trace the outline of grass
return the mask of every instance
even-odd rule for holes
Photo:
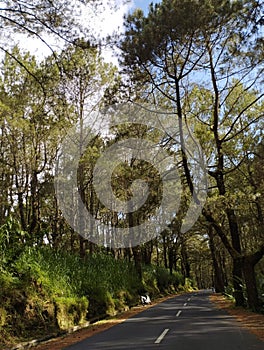
[[[143,266],[143,280],[139,279],[134,264],[126,260],[117,260],[110,254],[100,254],[89,256],[83,260],[76,254],[57,251],[47,246],[45,247],[28,247],[8,265],[3,265],[0,269],[0,337],[6,341],[28,340],[48,333],[66,329],[83,323],[88,320],[102,316],[113,316],[139,303],[139,295],[144,291],[149,292],[151,297],[167,294],[175,291],[183,281],[181,275],[177,273],[170,275],[167,269],[154,266]]]

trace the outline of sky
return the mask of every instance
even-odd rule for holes
[[[117,30],[122,32],[123,24],[123,19],[124,15],[134,11],[137,8],[141,8],[146,15],[147,13],[150,2],[156,3],[160,0],[132,0],[125,5],[121,5],[118,11],[113,12],[109,11],[105,11],[102,15],[101,26],[101,32],[102,36],[106,36],[112,33]],[[117,60],[114,55],[112,51],[105,51],[103,53],[105,60],[117,64]]]
[[[123,24],[123,16],[129,12],[133,12],[137,8],[141,8],[146,15],[150,2],[156,3],[160,0],[131,0],[124,4],[123,5],[122,0],[116,0],[117,3],[119,3],[118,9],[114,11],[109,8],[109,6],[105,6],[105,9],[99,16],[94,14],[94,20],[87,23],[87,18],[92,18],[87,10],[83,9],[82,13],[81,22],[86,26],[90,27],[91,32],[100,36],[104,37],[116,31],[122,32]],[[29,38],[24,35],[17,35],[18,39],[22,48],[29,51],[41,60],[46,56],[50,55],[51,53],[47,46],[46,46],[38,40],[34,39],[31,37]],[[113,52],[109,50],[102,52],[103,55],[106,61],[112,62],[117,65],[117,60],[114,55]],[[47,41],[52,44],[53,49],[56,50],[60,47],[60,43],[57,42],[48,38]],[[108,0],[103,0],[104,4]]]
[[[159,3],[161,0],[136,0],[132,1],[133,4],[131,5],[135,8],[141,8],[146,14],[146,12],[148,9],[148,7],[151,2],[155,3]]]

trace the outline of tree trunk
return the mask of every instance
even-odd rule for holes
[[[168,268],[167,253],[167,245],[166,238],[166,234],[164,234],[162,235],[163,245],[163,254],[164,264],[165,268]]]
[[[141,281],[142,279],[142,264],[141,251],[140,246],[135,246],[137,247],[132,247],[133,254],[134,258],[135,267],[137,272],[140,279]]]
[[[211,44],[207,43],[207,50],[209,57],[209,61],[211,73],[211,78],[213,87],[214,95],[213,130],[217,155],[217,168],[215,172],[209,173],[215,178],[217,185],[219,195],[224,196],[226,195],[225,181],[224,176],[224,157],[225,153],[223,149],[223,140],[220,135],[219,130],[219,116],[220,94],[218,85],[217,80],[217,76],[215,68],[214,57]],[[233,209],[225,207],[225,211],[228,219],[230,232],[232,241],[232,247],[235,252],[236,253],[231,255],[233,259],[233,277],[234,295],[236,302],[237,306],[244,306],[244,300],[241,281],[242,276],[242,272],[241,259],[240,261],[241,253],[239,231],[235,214]],[[218,233],[220,232],[223,243],[227,242],[229,246],[229,243],[227,237],[222,237],[225,236],[224,232],[216,231]],[[230,253],[232,252],[226,246]],[[236,257],[240,254],[240,258]]]
[[[254,268],[254,264],[250,258],[251,257],[245,257],[243,260],[243,270],[245,281],[247,293],[247,299],[248,307],[252,309],[254,311],[259,311],[260,307],[260,303],[259,301],[257,287]]]
[[[79,254],[82,259],[86,258],[85,257],[85,240],[80,234],[79,239]]]
[[[155,245],[156,249],[157,263],[156,263],[158,267],[160,264],[160,260],[159,262],[160,257],[159,259],[160,254],[158,253],[160,253],[159,250],[159,243],[157,238],[155,243],[157,244]]]
[[[182,240],[181,247],[182,267],[182,271],[184,278],[190,278],[190,265],[188,260],[188,256],[186,246],[185,240]]]
[[[229,214],[229,222],[230,232],[232,236],[232,243],[231,245],[225,233],[221,227],[217,223],[210,212],[204,208],[203,210],[203,214],[208,222],[213,226],[225,247],[231,255],[233,262],[233,269],[232,273],[233,277],[234,295],[236,302],[236,306],[244,306],[245,304],[241,282],[242,282],[242,269],[240,241],[238,231],[236,220],[235,216],[232,215],[233,210],[227,211]]]
[[[131,248],[129,247],[125,247],[124,250],[124,257],[126,260],[127,258],[130,263],[131,261],[132,255],[133,253]]]
[[[85,248],[85,240],[83,236],[85,232],[85,222],[84,217],[85,213],[84,212],[83,205],[85,202],[85,195],[84,174],[84,167],[83,162],[80,162],[80,163],[77,174],[78,180],[78,191],[81,201],[79,200],[77,206],[78,204],[78,210],[77,214],[79,237],[79,253],[81,258],[84,258],[86,253]]]
[[[22,192],[18,192],[18,203],[20,218],[21,226],[23,231],[26,231],[27,230],[27,226],[25,218],[24,207],[23,198],[23,194]]]
[[[153,242],[151,241],[146,243],[145,243],[143,247],[142,248],[143,252],[142,250],[143,255],[142,257],[144,264],[148,265],[152,264],[151,263],[153,248]]]
[[[233,261],[233,270],[232,268],[233,283],[234,293],[233,293],[235,300],[236,306],[245,306],[245,299],[243,293],[243,289],[242,285],[243,281],[242,268],[242,262],[241,258],[234,258]]]
[[[168,254],[169,266],[170,273],[172,276],[173,270],[173,268],[175,260],[175,251],[173,246],[170,246],[168,250]]]
[[[244,257],[242,261],[243,267],[243,271],[246,285],[248,301],[248,306],[254,311],[259,311],[261,306],[260,301],[258,296],[257,285],[255,275],[255,269],[254,271],[255,266],[260,260],[263,256],[264,254],[264,245],[262,246],[261,246],[259,250],[253,254],[245,256]]]
[[[243,268],[241,258],[234,258],[233,261],[233,279],[234,295],[236,302],[236,306],[244,306],[245,304],[245,299],[244,299],[242,283],[243,279],[243,274],[242,270]],[[235,213],[233,209],[227,208],[226,211],[229,223],[230,230],[232,243],[233,248],[241,255],[241,249],[240,238],[237,220]]]
[[[31,185],[31,209],[30,228],[31,238],[33,241],[33,234],[38,230],[39,226],[38,209],[39,211],[38,205],[39,207],[38,198],[38,193],[37,189],[38,185],[37,171],[35,169],[32,174]]]
[[[136,270],[141,281],[142,279],[142,256],[141,249],[139,245],[132,247],[132,249],[134,260]],[[131,207],[128,206],[128,218],[129,228],[132,234],[135,224],[135,219],[134,214],[131,208]],[[133,237],[133,234],[132,235]]]
[[[215,245],[213,235],[213,230],[212,226],[209,226],[208,232],[209,240],[209,245],[212,257],[213,266],[214,272],[213,279],[215,291],[218,293],[220,293],[224,292],[224,283],[223,272],[222,268],[219,264],[217,258]]]

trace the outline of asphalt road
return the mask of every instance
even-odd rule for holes
[[[264,350],[264,342],[258,340],[255,336],[239,326],[238,322],[224,311],[216,309],[209,299],[210,291],[201,291],[194,293],[190,293],[175,297],[148,309],[107,330],[97,334],[83,341],[66,348],[68,350],[141,350],[143,349],[186,350]]]

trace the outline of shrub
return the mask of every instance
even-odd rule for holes
[[[170,284],[171,286],[171,281],[170,272],[166,269],[162,267],[157,267],[156,273],[157,279],[157,283],[158,287],[161,292],[167,292],[169,288]]]
[[[88,290],[89,304],[89,318],[93,318],[98,316],[102,316],[106,315],[108,310],[111,310],[114,304],[113,300],[112,300],[110,292],[108,291],[107,290],[105,286],[101,284],[96,285],[92,285],[89,291]]]
[[[174,273],[173,271],[172,278],[172,282],[174,286],[175,290],[179,290],[178,289],[180,285],[184,285],[185,283],[185,282],[184,278],[182,274],[176,271]]]
[[[136,297],[135,299],[135,294],[134,296],[127,291],[126,290],[122,290],[118,292],[117,292],[114,299],[115,307],[115,309],[119,312],[125,311],[129,309],[129,306],[135,305],[138,301]]]
[[[6,310],[4,308],[0,307],[0,328],[4,326],[6,322],[7,314]]]
[[[143,283],[141,288],[139,291],[139,295],[143,294],[147,292],[151,297],[153,297],[159,294],[160,292],[158,285],[157,278],[156,267],[154,267],[150,265],[145,265],[147,266],[143,266],[143,279],[142,283]]]
[[[69,297],[60,297],[55,299],[56,311],[56,318],[58,326],[62,330],[66,330],[74,326],[79,325],[85,322],[88,308],[88,301],[86,297],[77,298]]]

